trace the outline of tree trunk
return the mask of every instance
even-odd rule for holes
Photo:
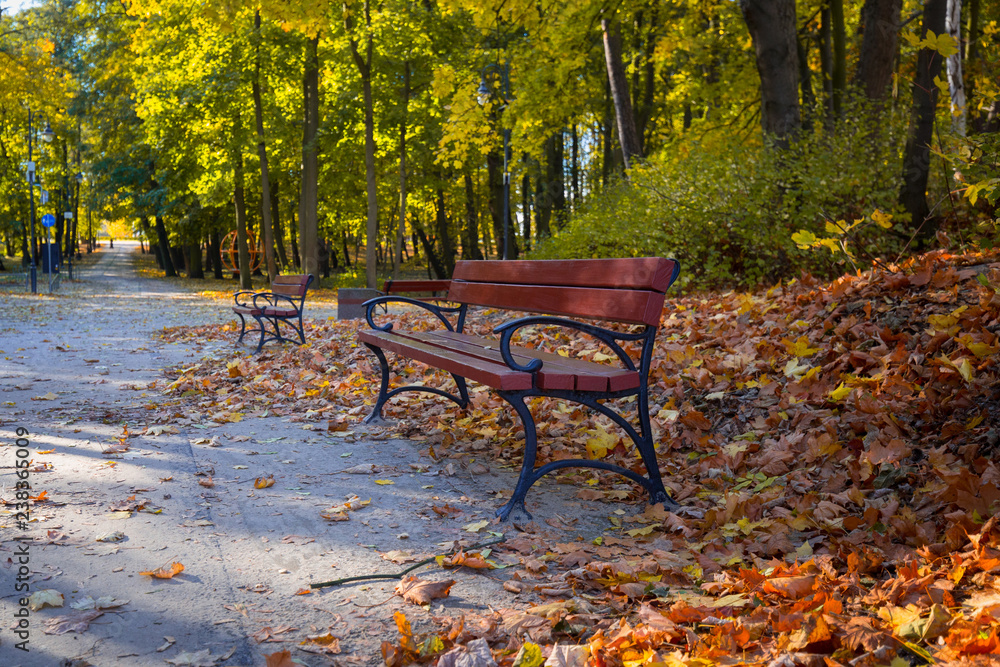
[[[955,41],[958,51],[947,58],[947,75],[949,84],[952,131],[959,136],[966,136],[966,100],[962,62],[961,20],[962,0],[948,0],[946,14],[946,31]]]
[[[260,80],[260,59],[261,19],[259,7],[255,12],[254,23],[255,57],[252,90],[254,104],[258,154],[260,166],[262,229],[263,233],[264,256],[268,275],[268,282],[271,283],[277,275],[277,267],[275,257],[273,231],[270,206],[271,197],[267,155],[264,130]]]
[[[537,193],[535,207],[536,235],[536,241],[542,241],[543,239],[551,237],[551,227],[550,223],[552,210],[552,202],[548,192],[548,187],[546,182],[547,176],[543,173],[538,176],[536,180],[537,185],[536,189]],[[547,172],[547,165],[543,171]]]
[[[863,35],[858,65],[853,83],[864,91],[868,99],[878,103],[884,101],[890,93],[898,40],[899,22],[902,0],[865,0],[861,13]]]
[[[364,0],[365,33],[365,54],[363,58],[360,52],[358,41],[353,35],[353,21],[344,5],[345,28],[349,38],[352,56],[362,80],[365,133],[365,154],[367,205],[366,244],[366,287],[375,290],[377,281],[377,265],[376,250],[378,227],[377,183],[375,169],[375,152],[372,83],[372,74],[373,40],[369,0]]]
[[[270,184],[270,201],[269,203],[274,234],[274,239],[277,252],[278,262],[282,270],[287,270],[289,264],[284,243],[285,234],[281,219],[280,212],[279,181],[276,180]]]
[[[498,259],[503,259],[503,173],[502,156],[494,149],[489,152],[486,157],[487,165],[488,187],[490,195],[488,204],[492,223],[493,236],[496,240],[497,253]]]
[[[550,137],[546,145],[546,169],[547,173],[546,196],[551,199],[552,212],[556,229],[562,231],[567,221],[566,198],[564,176],[564,134],[560,131]]]
[[[433,245],[427,237],[423,229],[418,220],[414,218],[414,226],[415,232],[424,248],[425,253],[428,258],[429,264],[433,271],[434,275],[437,279],[446,279],[451,277],[451,273],[448,272],[435,251]]]
[[[833,99],[833,55],[831,19],[831,11],[828,3],[823,3],[820,10],[820,26],[819,41],[822,87],[824,95],[823,102],[826,113],[825,118],[828,132],[832,130],[831,121],[834,116]]]
[[[319,268],[318,247],[318,155],[317,137],[319,122],[319,74],[318,49],[319,35],[307,40],[303,81],[304,108],[301,185],[299,215],[299,256],[301,260],[301,271],[306,274],[318,275]]]
[[[626,75],[622,61],[620,40],[617,24],[603,17],[602,24],[604,50],[612,98],[616,115],[625,169],[631,168],[633,159],[642,157],[642,151],[637,132],[629,93]]]
[[[575,213],[581,205],[580,171],[579,164],[579,152],[580,144],[577,125],[574,123],[571,128],[572,132],[571,137],[572,141],[571,148],[571,181],[572,209]]]
[[[437,189],[436,208],[436,232],[440,241],[441,253],[441,263],[445,272],[444,278],[450,278],[454,272],[455,260],[455,245],[445,205],[445,201],[443,188],[439,186]]]
[[[399,156],[400,161],[399,170],[400,188],[399,211],[398,223],[395,238],[393,269],[393,279],[398,279],[402,261],[402,249],[405,230],[407,200],[406,157],[406,142],[407,116],[410,93],[410,64],[407,60],[404,64],[403,96],[402,115],[399,131]]]
[[[833,104],[834,112],[838,118],[842,114],[843,100],[846,89],[846,42],[843,0],[829,0],[831,21],[833,52],[832,72]]]
[[[292,210],[293,219],[291,221],[289,226],[290,240],[292,252],[292,259],[295,269],[299,270],[301,266],[301,256],[298,245],[298,225],[295,219],[295,211]]]
[[[976,97],[974,83],[978,68],[979,53],[978,51],[980,7],[980,0],[969,0],[965,47],[965,69],[970,73],[967,88],[967,105],[974,110],[971,120],[974,133],[982,130],[982,115],[976,112],[978,105],[975,101]]]
[[[224,278],[224,274],[221,256],[221,238],[219,230],[213,230],[210,236],[209,249],[209,253],[212,257],[213,269],[213,275],[216,279],[220,279]]]
[[[246,290],[252,289],[252,285],[248,239],[245,199],[245,184],[243,156],[238,142],[234,142],[234,200],[237,230],[238,266],[241,289]],[[237,115],[237,129],[241,121]]]
[[[174,266],[171,256],[169,240],[162,217],[158,213],[155,217],[155,226],[158,242],[158,246],[163,265],[164,272],[166,277],[175,277],[178,275]]]
[[[924,48],[919,51],[915,78],[912,88],[912,105],[908,137],[904,151],[903,172],[903,184],[898,201],[910,215],[912,224],[919,227],[921,238],[933,237],[937,225],[929,219],[929,210],[926,198],[926,192],[931,160],[930,146],[933,134],[934,118],[939,89],[933,82],[940,75],[943,59],[938,52]],[[947,0],[925,0],[922,20],[921,39],[925,38],[929,31],[939,34],[944,31]]]
[[[463,245],[463,259],[483,260],[484,257],[479,246],[479,225],[478,212],[475,200],[475,188],[470,174],[467,170],[463,175],[463,180],[465,192],[466,224],[467,232],[465,241]]]
[[[800,86],[801,90],[802,103],[805,110],[802,116],[802,125],[804,129],[808,131],[812,128],[812,119],[815,112],[816,104],[816,98],[812,86],[812,81],[811,70],[808,64],[808,39],[797,39],[797,52],[799,67],[801,74]]]
[[[779,147],[787,148],[789,141],[801,126],[798,92],[798,66],[797,62],[795,0],[739,0],[739,4],[750,33],[755,49],[757,67],[760,77],[762,127],[765,134],[773,138]]]
[[[530,176],[526,169],[522,179],[521,191],[522,197],[522,236],[525,252],[530,251],[531,225],[532,193]]]
[[[202,261],[201,247],[199,243],[191,243],[186,245],[187,257],[188,279],[204,279],[205,277]]]

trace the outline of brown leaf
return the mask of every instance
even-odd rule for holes
[[[451,588],[454,584],[455,580],[434,581],[424,580],[414,576],[408,576],[397,585],[395,592],[409,602],[420,605],[427,605],[434,599],[447,597]]]
[[[763,592],[776,593],[790,599],[797,599],[805,596],[812,592],[815,586],[816,578],[813,574],[803,576],[774,577],[766,581],[763,586]]]
[[[264,654],[266,661],[266,667],[300,667],[300,664],[292,661],[291,654],[288,650],[282,651],[270,654]]]
[[[46,621],[43,627],[43,633],[56,635],[70,632],[83,633],[89,628],[89,624],[98,617],[102,616],[104,612],[100,610],[93,609],[89,610],[80,610],[66,615],[55,617]]]
[[[480,638],[470,641],[466,646],[458,646],[438,658],[437,667],[496,667],[496,663],[485,639]]]

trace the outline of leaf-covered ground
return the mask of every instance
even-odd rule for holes
[[[436,631],[415,635],[406,616],[396,613],[399,637],[382,645],[386,664],[618,666],[731,663],[886,665],[969,661],[1000,652],[1000,528],[993,514],[1000,496],[1000,469],[996,466],[1000,420],[1000,267],[995,258],[934,252],[887,272],[846,277],[825,285],[806,277],[758,294],[731,293],[672,298],[665,312],[651,375],[651,410],[665,482],[682,509],[645,508],[637,488],[587,469],[563,475],[584,499],[610,503],[608,530],[593,542],[540,540],[535,524],[487,554],[463,554],[440,565],[489,568],[502,556],[510,598],[493,610],[440,620]],[[257,358],[242,353],[173,371],[160,388],[173,399],[150,409],[163,424],[197,413],[220,423],[248,414],[297,415],[331,430],[347,429],[368,414],[377,387],[374,360],[354,339],[359,322],[311,324],[306,347],[269,348]],[[517,464],[520,456],[521,428],[500,399],[481,389],[466,413],[424,395],[395,401],[385,408],[394,431],[428,443],[427,455],[437,458],[470,452]],[[586,456],[611,459],[638,470],[639,460],[611,424],[572,404],[539,399],[533,407],[539,418],[541,460]],[[595,342],[539,329],[530,344],[598,360],[607,358]],[[233,327],[189,327],[164,331],[166,339],[234,337]],[[445,385],[449,378],[408,363],[406,380]],[[504,313],[477,312],[469,319],[484,334],[503,319]],[[390,314],[402,327],[434,326],[417,311]],[[549,602],[529,608],[517,597],[527,591]],[[536,521],[559,523],[535,507]]]

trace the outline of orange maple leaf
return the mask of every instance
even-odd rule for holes
[[[165,579],[169,579],[182,572],[186,568],[179,562],[174,562],[171,564],[162,566],[156,570],[139,572],[140,575],[148,575],[156,578]]]

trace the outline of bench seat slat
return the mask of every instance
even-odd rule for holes
[[[636,324],[658,325],[661,317],[665,294],[654,291],[572,287],[535,286],[477,282],[453,281],[447,297],[451,301],[503,309],[597,319]]]
[[[451,351],[406,334],[373,330],[361,330],[358,338],[363,342],[430,365],[480,383],[502,390],[523,390],[532,388],[531,374],[512,370],[505,365]]]
[[[582,259],[570,260],[548,260],[478,261],[464,260],[457,263],[452,280],[531,285],[598,287],[617,289],[650,289],[664,293],[675,277],[677,262],[670,259],[655,257],[641,258]]]
[[[589,361],[567,358],[560,355],[544,351],[512,346],[511,349],[516,362],[524,364],[534,357],[543,360],[543,367],[538,373],[538,388],[545,390],[551,389],[607,392],[614,392],[637,388],[640,383],[640,377],[638,372]],[[485,354],[503,364],[497,341],[446,331],[427,332],[425,336],[451,340],[457,349],[472,354],[477,350],[479,354]]]

